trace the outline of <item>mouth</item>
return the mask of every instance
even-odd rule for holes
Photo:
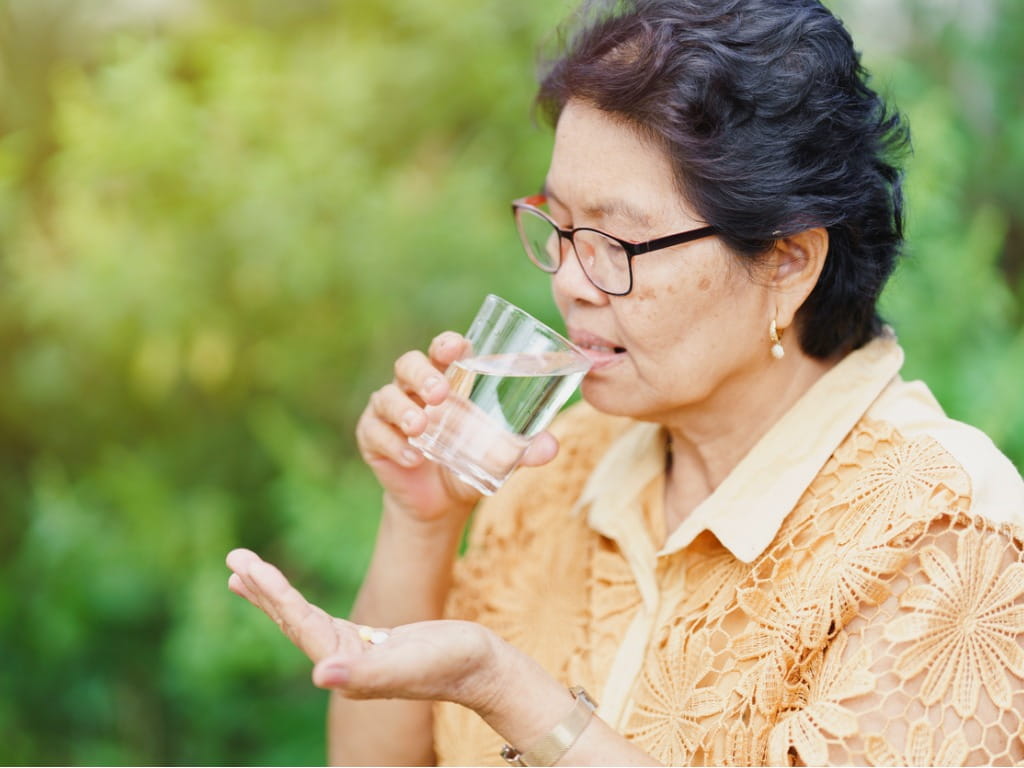
[[[572,329],[569,334],[572,341],[585,353],[592,363],[591,372],[611,364],[622,358],[627,352],[626,348],[615,344],[611,341],[598,336],[589,332],[576,329]]]

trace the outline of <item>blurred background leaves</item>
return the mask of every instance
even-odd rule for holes
[[[0,0],[0,603],[0,762],[22,764],[302,764],[322,762],[325,695],[308,684],[309,665],[264,618],[227,592],[223,556],[232,546],[247,545],[278,562],[303,589],[334,613],[347,612],[369,555],[380,494],[355,453],[352,428],[369,393],[389,378],[393,358],[445,328],[464,329],[484,293],[497,292],[557,324],[545,281],[519,254],[507,201],[538,188],[546,168],[551,134],[530,120],[535,52],[571,4],[490,0],[359,2],[352,0]],[[984,428],[1020,467],[1024,464],[1024,187],[1019,183],[1024,162],[1024,5],[1017,0],[834,0],[882,88],[910,118],[917,149],[909,168],[910,248],[883,304],[908,351],[907,375],[926,379],[951,415]]]

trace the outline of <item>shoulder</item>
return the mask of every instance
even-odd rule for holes
[[[907,382],[897,378],[882,394],[866,414],[867,419],[889,425],[902,439],[905,451],[912,450],[923,469],[959,476],[960,492],[969,498],[969,512],[997,525],[1008,524],[1024,527],[1024,481],[1017,469],[984,432],[972,426],[948,417],[924,383],[919,381]]]
[[[517,471],[495,498],[527,493],[535,500],[539,491],[553,493],[571,504],[597,464],[613,442],[635,422],[627,418],[615,417],[599,412],[584,401],[580,401],[559,414],[549,429],[559,442],[559,452],[555,459],[547,465],[537,468],[525,468]]]
[[[477,511],[474,532],[477,536],[503,531],[507,535],[520,535],[552,523],[554,518],[567,520],[577,500],[599,461],[619,436],[635,423],[630,419],[605,415],[581,400],[557,416],[550,429],[559,443],[559,453],[553,461],[541,467],[518,469],[494,496],[484,499]]]

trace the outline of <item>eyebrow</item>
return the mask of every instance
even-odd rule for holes
[[[624,200],[620,199],[611,199],[598,202],[584,207],[583,212],[587,217],[596,218],[607,218],[616,216],[630,220],[647,228],[651,228],[651,219],[647,214],[634,207]],[[564,208],[569,208],[551,189],[546,182],[542,188],[541,193]]]

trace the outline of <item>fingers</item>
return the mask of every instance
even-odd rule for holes
[[[357,443],[364,460],[370,463],[383,458],[409,468],[417,466],[424,460],[421,454],[409,445],[407,438],[421,434],[427,425],[427,418],[422,408],[392,383],[372,394],[369,405],[360,418],[356,428]]]
[[[394,366],[394,386],[411,397],[418,398],[423,404],[436,405],[443,401],[448,390],[443,374],[438,370],[427,356],[418,351],[410,351],[399,357]]]
[[[423,406],[440,404],[448,394],[449,386],[443,374],[450,364],[464,353],[469,343],[457,333],[445,332],[436,337],[430,345],[429,356],[417,351],[406,352],[394,364],[394,380],[372,394],[370,400],[357,425],[356,436],[363,457],[369,464],[382,458],[408,468],[416,467],[424,461],[423,456],[408,444],[407,439],[419,435],[426,429],[428,421]]]
[[[444,699],[468,705],[479,697],[479,672],[493,661],[494,643],[491,633],[479,624],[461,621],[427,621],[386,630],[358,626],[344,620],[333,618],[307,601],[288,582],[279,570],[249,550],[238,549],[228,553],[227,562],[233,571],[229,579],[229,589],[262,608],[315,664],[312,677],[316,685],[337,690],[345,696],[358,699],[377,698]]]
[[[448,387],[444,374],[451,363],[463,356],[467,352],[470,345],[465,338],[455,332],[447,331],[434,338],[426,355],[418,351],[410,351],[399,357],[394,366],[394,384],[402,391],[428,405],[439,405],[447,397]]]
[[[557,456],[559,449],[559,443],[551,432],[545,431],[535,436],[528,446],[519,462],[521,466],[536,467],[549,463]]]
[[[335,620],[320,608],[308,602],[287,580],[276,567],[262,560],[250,550],[238,549],[228,553],[226,562],[234,572],[229,579],[228,588],[260,608],[274,621],[296,646],[315,662],[338,649],[338,639]]]
[[[434,338],[429,348],[428,353],[436,368],[443,372],[453,362],[469,354],[471,347],[471,343],[458,333],[447,331]]]
[[[241,577],[236,573],[232,573],[228,581],[228,588],[234,593],[244,598],[254,605],[260,607],[256,597],[248,588]]]
[[[415,399],[396,384],[392,383],[384,386],[371,395],[370,406],[375,417],[384,423],[397,428],[405,435],[413,436],[422,432],[426,425],[427,420],[420,400]]]
[[[461,621],[428,621],[397,627],[391,630],[388,640],[378,645],[366,646],[358,652],[346,651],[330,655],[315,666],[311,678],[318,687],[336,689],[346,697],[358,699],[377,698],[440,699],[456,701],[469,697],[465,687],[478,671],[493,657],[493,643],[489,639],[490,633],[480,625]]]
[[[261,565],[267,565],[254,553],[245,549],[237,549],[230,552],[226,559],[227,566],[232,569],[234,573],[229,579],[229,588],[244,597],[257,607],[264,611],[276,624],[283,629],[283,621],[272,600],[254,577],[252,571]]]

